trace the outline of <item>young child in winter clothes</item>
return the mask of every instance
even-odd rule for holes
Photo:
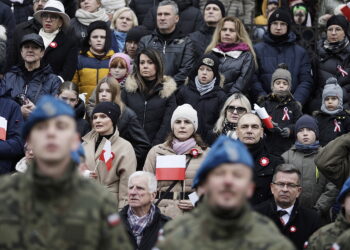
[[[325,146],[329,142],[334,139],[350,131],[350,114],[343,109],[343,91],[338,83],[336,78],[330,77],[326,82],[322,95],[322,105],[320,110],[315,112],[314,115],[318,122],[319,128],[322,132],[319,139],[321,146]]]
[[[271,85],[272,93],[259,99],[258,104],[266,109],[267,113],[272,117],[272,120],[276,125],[274,129],[266,130],[266,140],[271,147],[271,152],[277,155],[280,155],[289,149],[294,142],[294,126],[296,122],[302,115],[301,106],[294,98],[290,91],[291,90],[292,78],[287,66],[281,63],[272,75]]]
[[[109,75],[110,75],[116,79],[119,83],[121,88],[124,88],[124,86],[127,76],[132,73],[131,59],[127,54],[121,53],[115,53],[111,58],[109,62]]]

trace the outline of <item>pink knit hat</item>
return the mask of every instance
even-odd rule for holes
[[[126,62],[128,70],[128,74],[130,74],[132,72],[131,59],[127,54],[121,53],[115,53],[111,58],[109,61],[109,68],[111,68],[111,64],[114,59],[119,57],[123,59],[124,59],[125,63]]]

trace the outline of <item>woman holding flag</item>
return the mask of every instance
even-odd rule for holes
[[[153,172],[157,178],[157,186],[158,190],[156,203],[159,207],[162,213],[170,217],[174,218],[186,211],[192,210],[194,201],[192,198],[194,196],[192,186],[192,182],[195,174],[201,163],[204,159],[208,149],[204,144],[200,136],[196,133],[198,126],[197,112],[189,104],[185,104],[178,107],[173,113],[171,120],[171,132],[168,138],[164,143],[154,146],[150,151],[147,156],[144,167],[144,171]]]
[[[119,136],[119,132],[116,125],[121,112],[119,107],[117,104],[110,102],[102,102],[96,105],[92,113],[92,125],[93,129],[87,135],[83,137],[83,144],[82,144],[86,154],[86,162],[89,169],[87,173],[91,176],[96,176],[97,181],[106,187],[113,195],[119,208],[124,207],[127,203],[128,178],[132,173],[136,171],[136,165],[137,165],[135,153],[131,144]]]

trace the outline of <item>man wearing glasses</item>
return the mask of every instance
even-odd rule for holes
[[[256,186],[253,197],[250,199],[251,204],[256,205],[265,201],[271,198],[272,196],[270,189],[270,184],[272,180],[273,174],[275,169],[278,165],[283,163],[283,159],[279,156],[273,154],[273,152],[270,152],[268,142],[263,139],[264,132],[261,121],[257,115],[250,113],[248,113],[243,115],[239,118],[236,131],[237,133],[238,139],[246,145],[253,158],[255,166],[254,171],[254,181]]]
[[[302,189],[300,186],[301,182],[301,173],[293,164],[281,164],[276,168],[271,185],[270,186],[274,198],[255,207],[256,211],[272,219],[282,233],[293,242],[297,249],[302,249],[308,245],[307,240],[320,226],[320,219],[316,211],[299,206],[297,198],[301,195]]]

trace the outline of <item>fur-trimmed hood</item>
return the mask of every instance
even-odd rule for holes
[[[176,90],[177,89],[177,85],[173,78],[169,76],[165,76],[164,75],[163,80],[161,83],[162,87],[159,92],[159,96],[162,98],[167,98],[171,96]],[[131,93],[136,93],[138,89],[138,86],[136,81],[133,75],[129,75],[131,76],[128,76],[125,82],[125,91]]]
[[[6,28],[2,25],[0,25],[0,40],[7,41]]]

